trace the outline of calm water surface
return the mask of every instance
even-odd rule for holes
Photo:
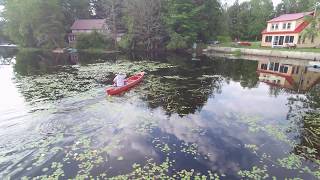
[[[198,61],[193,61],[191,57],[172,54],[158,57],[117,55],[87,54],[53,55],[49,53],[2,50],[0,73],[0,178],[11,179],[29,178],[83,179],[94,178],[127,177],[131,179],[138,178],[141,174],[145,177],[165,174],[177,179],[182,178],[182,170],[208,176],[215,173],[222,179],[241,179],[241,172],[258,168],[257,175],[270,179],[274,176],[280,179],[297,177],[307,179],[317,179],[315,175],[302,168],[306,167],[315,172],[319,167],[317,163],[319,146],[319,136],[315,134],[312,143],[308,140],[311,130],[320,126],[313,126],[304,122],[305,114],[319,113],[320,71],[307,67],[308,62],[264,59],[258,61],[250,60],[235,60],[218,57],[207,58],[203,57]],[[123,70],[131,75],[143,71],[147,72],[144,82],[125,94],[115,97],[106,97],[104,90],[111,83],[115,73]],[[310,157],[303,154],[306,149],[315,150],[314,156]]]

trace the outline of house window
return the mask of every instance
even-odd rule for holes
[[[272,30],[278,30],[279,28],[279,24],[272,24]]]
[[[272,42],[272,36],[266,36],[265,38],[265,42]]]
[[[273,71],[274,67],[274,62],[271,62],[269,65],[269,70]]]
[[[273,45],[278,45],[279,37],[280,36],[276,36],[274,37],[274,41]]]
[[[296,74],[298,74],[300,69],[299,65],[296,70]]]
[[[293,43],[294,41],[294,36],[290,36],[289,41],[289,43]]]
[[[294,36],[286,36],[285,39],[285,43],[293,43],[294,41]]]
[[[304,44],[306,39],[307,38],[303,37],[302,44]]]
[[[290,37],[291,36],[286,36],[285,39],[285,43],[289,43]]]
[[[263,70],[267,70],[268,69],[268,65],[266,64],[261,64],[261,69]]]
[[[287,25],[287,29],[291,29],[291,23],[288,23]]]
[[[282,29],[286,29],[287,28],[287,24],[285,23],[283,23],[283,25]]]
[[[275,63],[274,71],[278,72],[279,70],[279,66],[280,64],[279,63]]]
[[[280,72],[283,73],[288,73],[288,69],[289,70],[287,66],[280,66]]]

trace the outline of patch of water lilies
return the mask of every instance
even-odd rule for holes
[[[222,79],[216,78],[207,78],[202,81],[198,81],[197,77],[179,76],[159,76],[148,74],[144,82],[143,88],[139,89],[141,94],[142,94],[146,97],[145,100],[149,103],[151,107],[155,107],[162,106],[169,114],[176,113],[183,116],[194,113],[204,105],[210,95],[220,92]]]
[[[224,175],[220,175],[211,171],[208,171],[208,172],[204,174],[200,173],[196,173],[194,169],[188,170],[183,170],[175,172],[173,172],[173,174],[170,172],[174,165],[174,164],[175,163],[168,158],[163,163],[159,164],[153,162],[153,159],[149,159],[146,164],[147,165],[142,166],[139,164],[133,164],[132,169],[133,167],[133,171],[127,174],[123,175],[121,175],[109,178],[107,179],[114,180],[119,180],[140,179],[166,179],[168,180],[183,179],[208,180],[220,180],[220,177],[224,177]]]
[[[182,142],[181,149],[182,147],[181,152],[194,156],[194,157],[199,156],[200,156],[200,155],[197,150],[198,149],[198,145],[194,143],[190,143],[192,144],[188,143],[184,142],[183,144]]]
[[[241,121],[247,124],[249,132],[257,133],[262,132],[266,133],[274,138],[278,141],[283,142],[293,149],[298,149],[297,153],[286,153],[284,157],[278,157],[280,158],[273,157],[262,150],[258,145],[252,144],[246,144],[245,147],[253,153],[260,158],[261,166],[253,166],[251,170],[241,170],[237,173],[244,178],[255,179],[267,179],[271,178],[271,175],[269,173],[269,163],[272,167],[283,168],[283,170],[291,171],[292,170],[298,171],[302,174],[307,174],[312,177],[319,179],[320,177],[320,161],[318,158],[318,150],[312,147],[308,147],[299,145],[296,141],[290,139],[285,133],[283,129],[286,129],[278,125],[266,125],[262,124],[259,118],[243,117],[245,118],[241,118]],[[307,164],[310,160],[313,164],[312,168]],[[291,179],[301,179],[298,177],[294,177]],[[273,179],[277,179],[276,177],[272,176],[272,180]]]
[[[161,149],[159,150],[167,155],[170,155],[172,152],[172,150],[167,143],[165,143],[162,139],[158,138],[156,138],[151,142],[154,144],[155,148]]]
[[[106,62],[97,64],[93,64],[85,66],[74,65],[71,69],[66,67],[66,68],[59,71],[55,73],[49,74],[26,76],[21,76],[17,75],[16,81],[18,86],[20,90],[24,95],[28,101],[32,102],[36,102],[35,100],[47,101],[50,100],[57,100],[66,97],[70,97],[75,96],[82,92],[86,92],[94,88],[101,87],[105,84],[112,84],[112,80],[116,73],[123,72],[127,73],[128,75],[132,75],[138,72],[146,71],[151,72],[156,71],[160,69],[167,68],[171,68],[176,67],[169,64],[156,62],[152,61],[143,61],[135,62],[120,60],[116,62]]]

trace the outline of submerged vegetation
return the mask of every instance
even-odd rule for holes
[[[303,98],[291,98],[289,116],[293,123],[285,124],[265,121],[261,118],[234,112],[221,114],[204,107],[214,98],[220,98],[224,85],[236,82],[244,89],[255,89],[259,83],[256,72],[258,64],[252,61],[234,60],[202,60],[201,65],[197,62],[189,63],[189,57],[169,56],[158,61],[141,57],[139,61],[127,60],[127,56],[117,55],[106,56],[82,53],[69,57],[61,57],[54,61],[48,61],[56,58],[51,53],[27,51],[20,51],[15,66],[17,86],[31,107],[33,123],[38,124],[36,132],[26,133],[26,137],[35,137],[25,141],[8,143],[5,150],[0,152],[1,176],[28,180],[33,179],[182,179],[276,179],[280,178],[313,179],[320,178],[319,144],[318,109],[318,85]],[[106,99],[103,93],[104,85],[110,84],[115,73],[124,70],[130,74],[146,70],[147,74],[145,82],[122,97]],[[246,159],[245,163],[233,157],[234,153]],[[274,174],[274,168],[284,174]],[[296,136],[294,128],[297,128],[300,136]],[[269,147],[278,147],[276,153]],[[28,159],[20,161],[27,153]],[[226,133],[230,128],[235,134]],[[268,140],[260,142],[261,136]],[[302,101],[305,106],[298,106]],[[12,154],[12,150],[19,153]]]

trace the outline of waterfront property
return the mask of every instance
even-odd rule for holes
[[[106,36],[111,33],[110,28],[106,23],[106,20],[104,19],[79,19],[81,20],[76,20],[72,26],[71,29],[72,32],[68,35],[68,40],[70,45],[74,44],[76,42],[77,38],[78,35],[82,33],[91,33],[95,31],[106,35]]]
[[[303,37],[303,32],[312,25],[307,21],[306,17],[310,17],[314,16],[314,12],[303,12],[305,13],[285,14],[270,20],[269,19],[267,27],[262,33],[262,37],[261,46],[266,47],[298,47],[305,48],[318,47],[320,44],[320,37],[314,36],[310,38]]]

